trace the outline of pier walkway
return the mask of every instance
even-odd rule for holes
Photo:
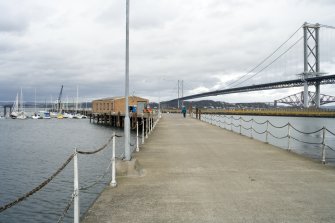
[[[141,148],[141,152],[133,154],[143,169],[143,176],[117,177],[118,188],[107,187],[88,212],[82,221],[86,223],[101,222],[146,222],[182,222],[198,223],[207,222],[335,222],[335,168],[326,166],[319,163],[259,141],[219,128],[189,117],[185,119],[180,115],[164,114],[151,136]]]

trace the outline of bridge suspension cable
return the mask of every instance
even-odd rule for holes
[[[254,74],[241,82],[236,85],[232,86],[235,87],[237,86],[240,85],[248,80],[249,80],[257,75],[263,71],[274,63],[279,59],[285,54],[289,51],[304,38],[302,37],[304,36],[300,37],[297,41],[286,50],[277,57],[267,65],[264,67],[259,71]]]
[[[258,64],[254,67],[241,77],[231,83],[229,83],[227,87],[232,86],[230,85],[235,85],[231,87],[237,86],[234,84],[239,81],[248,75],[259,67],[275,54],[277,52],[289,41],[293,38],[296,33],[303,27],[301,25],[289,38],[285,41],[274,51],[268,56],[264,59]],[[237,85],[239,85],[238,83]]]
[[[326,25],[320,24],[320,27],[328,28],[333,29],[335,29],[335,27],[333,26]]]

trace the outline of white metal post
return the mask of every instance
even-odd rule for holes
[[[144,144],[144,119],[142,115],[142,144]]]
[[[146,120],[146,128],[145,133],[146,131],[146,137],[144,138],[148,139],[149,123],[149,116]]]
[[[153,130],[153,115],[151,118],[151,133]]]
[[[326,129],[325,126],[324,128],[323,126],[323,131],[322,146],[322,163],[325,164],[326,162],[326,155],[325,146],[326,148],[325,143]]]
[[[115,187],[117,186],[116,177],[116,166],[115,151],[115,140],[116,136],[114,131],[112,142],[112,179],[110,185],[110,186]]]
[[[242,120],[241,122],[241,116],[239,119],[240,124],[239,128],[240,126],[240,134],[239,132],[240,136],[242,134],[241,129],[242,123],[241,125]]]
[[[77,149],[75,149],[74,160],[74,195],[73,193],[74,199],[74,223],[79,223],[80,210],[79,203],[79,185],[78,168],[78,156]]]
[[[233,131],[233,122],[232,124],[233,119],[231,115],[230,117],[230,125],[232,133]]]
[[[151,134],[151,119],[149,114],[148,121],[148,134]]]
[[[136,139],[136,152],[139,152],[139,135],[138,131],[139,129],[138,122],[137,120],[136,125],[137,136]]]
[[[288,137],[287,135],[288,139],[288,151],[292,150],[291,149],[290,141],[291,135],[290,131],[291,133],[290,126],[292,124],[288,123]]]
[[[267,120],[266,124],[267,122],[266,129],[266,143],[268,143],[268,125],[269,121]]]
[[[250,131],[251,129],[251,138],[253,138],[253,125],[254,119],[252,118],[251,122],[251,126]]]

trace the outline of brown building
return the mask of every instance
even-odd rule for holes
[[[116,113],[120,112],[122,114],[126,113],[125,112],[125,98],[124,96],[122,97],[113,97],[100,99],[92,101],[92,112],[95,113]],[[147,99],[135,96],[129,96],[128,102],[130,107],[134,108],[135,106],[137,114],[138,113],[142,113],[144,108],[146,108],[149,102],[149,100]]]

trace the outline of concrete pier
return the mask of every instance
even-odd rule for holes
[[[88,212],[82,221],[86,223],[101,222],[127,222],[131,223],[140,222],[191,222],[282,222],[335,222],[335,168],[323,165],[318,162],[294,154],[265,143],[189,118],[184,119],[181,114],[176,115],[165,114],[150,137],[141,148],[139,153],[134,154],[142,169],[142,175],[125,176],[116,178],[119,186],[115,188],[107,187]]]

